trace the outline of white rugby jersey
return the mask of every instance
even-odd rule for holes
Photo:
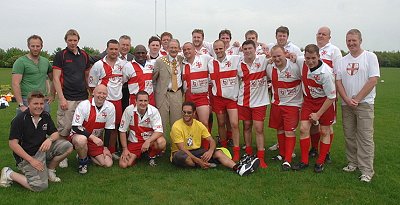
[[[264,106],[270,104],[269,96],[268,92],[267,79],[266,69],[268,62],[265,55],[258,55],[255,59],[251,65],[246,64],[242,59],[238,72],[238,75],[240,80],[239,89],[238,100],[237,104],[241,106],[249,107],[253,108],[254,107]]]
[[[212,58],[211,56],[205,55],[196,55],[194,60],[192,64],[190,64],[185,58],[184,60],[182,64],[183,64],[182,79],[183,77],[183,87],[185,92],[189,92],[193,94],[206,93],[208,92],[209,83],[208,66],[208,62],[213,59]]]
[[[290,41],[284,46],[285,52],[286,55],[290,53],[294,53],[297,55],[295,56],[301,57],[299,56],[304,56],[303,52],[300,49],[300,48],[291,42]],[[269,45],[268,43],[268,48],[270,51],[272,47],[278,44],[274,43],[271,43]]]
[[[89,75],[89,87],[95,87],[100,84],[104,84],[107,88],[108,92],[107,100],[111,100],[113,101],[122,99],[123,72],[127,71],[130,64],[118,58],[114,66],[112,68],[106,61],[106,56],[104,58],[96,62],[90,70]]]
[[[120,132],[129,132],[128,137],[128,141],[135,143],[139,142],[143,142],[151,137],[154,132],[158,132],[163,133],[162,120],[159,111],[153,106],[149,104],[146,113],[141,117],[135,105],[129,105],[125,110],[123,114],[119,129]]]
[[[208,66],[209,73],[212,86],[212,95],[222,97],[236,101],[237,101],[239,89],[238,75],[237,75],[240,64],[240,55],[227,55],[221,63],[217,60],[213,60],[209,61]]]
[[[339,48],[335,46],[330,43],[327,43],[326,45],[319,49],[320,59],[333,69],[333,65],[334,65],[343,57]]]
[[[115,129],[115,109],[114,105],[110,102],[106,100],[100,110],[98,110],[95,104],[94,99],[89,99],[83,101],[79,103],[76,109],[73,117],[72,126],[80,126],[84,127],[87,131],[97,137],[101,137],[104,129]],[[74,134],[74,131],[71,130],[71,134]]]
[[[145,91],[150,95],[154,95],[153,92],[152,74],[154,69],[154,65],[156,61],[155,59],[152,60],[147,60],[144,67],[138,63],[134,60],[131,63],[133,69],[130,69],[126,70],[126,75],[123,76],[127,79],[124,80],[128,82],[128,85],[129,93],[135,95],[140,91],[144,90]]]
[[[334,77],[331,67],[325,63],[322,62],[321,66],[312,72],[310,71],[308,67],[305,63],[303,58],[297,58],[297,64],[303,68],[301,72],[302,76],[302,86],[304,98],[321,98],[326,97],[329,99],[336,99],[336,90],[335,86]]]
[[[213,44],[209,42],[203,41],[202,47],[198,50],[196,48],[196,55],[209,55],[211,56],[213,52]]]
[[[281,71],[273,64],[269,64],[267,67],[267,77],[271,80],[272,88],[272,93],[273,95],[271,104],[272,103],[277,105],[292,106],[302,107],[303,98],[301,84],[301,72],[299,66],[291,61],[287,60],[286,67]]]
[[[377,57],[374,53],[367,51],[362,51],[364,52],[355,58],[349,53],[344,57],[334,66],[337,73],[336,79],[341,80],[345,90],[348,97],[356,96],[360,91],[366,83],[370,77],[380,77],[380,72],[379,65]],[[374,104],[374,99],[376,95],[375,86],[372,90],[360,103],[364,102],[370,104]],[[342,99],[342,105],[346,105],[346,104]]]

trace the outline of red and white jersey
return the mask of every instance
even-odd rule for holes
[[[209,73],[212,86],[212,93],[213,95],[237,101],[239,89],[238,75],[237,75],[240,64],[240,55],[227,55],[221,63],[217,60],[213,60],[209,61],[208,66]]]
[[[161,57],[164,56],[168,55],[168,53],[165,49],[161,47],[160,51],[159,52],[159,53]]]
[[[196,48],[196,55],[212,55],[213,51],[213,44],[208,42],[203,41],[202,47],[198,50]]]
[[[251,108],[263,106],[270,104],[269,96],[268,92],[267,79],[266,69],[268,62],[265,55],[258,55],[255,59],[251,65],[246,64],[242,59],[238,72],[239,79],[241,79],[239,86],[238,105],[246,107],[251,107]]]
[[[90,70],[89,75],[89,87],[95,87],[100,84],[104,84],[107,88],[108,92],[107,100],[111,100],[113,101],[122,99],[122,95],[123,75],[126,70],[129,70],[130,64],[118,58],[113,67],[110,66],[106,61],[106,56],[104,58],[96,62]]]
[[[154,60],[147,60],[144,66],[138,63],[134,60],[131,63],[133,69],[131,70],[126,70],[126,75],[123,76],[127,79],[125,79],[128,83],[128,85],[129,93],[132,94],[136,95],[139,91],[146,91],[150,96],[155,94],[153,92],[152,74],[154,69],[154,65],[156,61],[156,60],[152,59]]]
[[[227,56],[231,55],[239,55],[240,47],[236,47],[231,45],[228,49],[227,48],[225,52]]]
[[[277,105],[292,106],[302,107],[303,98],[301,84],[301,72],[300,67],[296,64],[288,60],[285,69],[280,70],[273,64],[269,64],[267,67],[267,76],[272,82],[272,91],[273,95],[272,99],[272,103]]]
[[[158,132],[163,133],[162,120],[159,111],[153,105],[148,105],[146,113],[142,117],[138,112],[136,105],[129,105],[125,110],[123,114],[119,129],[120,132],[127,132],[129,128],[128,141],[135,143],[139,142],[143,142],[148,139],[152,136],[153,132]]]
[[[338,63],[334,65],[335,69],[337,72],[336,80],[341,80],[344,87],[346,93],[348,97],[352,97],[357,95],[367,82],[369,78],[374,77],[380,77],[380,73],[379,64],[377,57],[374,53],[367,51],[362,51],[364,52],[357,57],[355,59],[350,53],[341,59]],[[374,100],[376,95],[376,91],[375,86],[371,91],[360,103],[374,104]],[[346,104],[342,99],[342,105],[346,105]]]
[[[83,101],[79,103],[76,109],[73,117],[72,126],[81,126],[85,128],[88,132],[98,137],[102,136],[103,130],[106,129],[115,129],[115,109],[114,105],[110,102],[105,99],[103,106],[98,110],[95,104],[94,99],[89,99]],[[72,135],[75,132],[71,130]]]
[[[209,82],[208,63],[209,61],[213,59],[211,56],[207,55],[196,55],[192,64],[190,64],[185,58],[184,60],[182,64],[183,64],[183,72],[182,76],[183,80],[183,87],[185,92],[189,92],[193,94],[206,93],[208,93]]]
[[[336,92],[334,76],[331,68],[326,64],[322,62],[321,66],[312,72],[310,70],[304,61],[304,58],[297,58],[298,65],[302,67],[302,72],[301,70],[302,78],[302,86],[304,98],[322,98],[326,97],[329,99],[336,99]]]
[[[333,69],[334,65],[343,57],[339,48],[335,46],[330,43],[327,43],[326,45],[319,49],[320,59]]]
[[[303,52],[300,49],[300,48],[291,42],[290,41],[284,46],[285,52],[285,54],[294,53],[299,57],[304,56]],[[270,51],[272,47],[276,45],[276,43],[270,43],[272,44],[268,44],[268,48]]]

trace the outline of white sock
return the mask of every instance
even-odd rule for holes
[[[14,171],[10,169],[9,168],[6,172],[6,176],[8,180],[12,180],[11,177],[11,173],[15,172]]]

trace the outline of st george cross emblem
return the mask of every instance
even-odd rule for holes
[[[200,62],[196,62],[196,66],[197,68],[201,68],[202,67],[202,63]]]
[[[326,49],[325,51],[324,49],[321,53],[322,56],[326,55],[327,53]]]
[[[356,74],[358,71],[359,67],[359,63],[348,63],[347,67],[346,69],[348,74],[352,76]]]

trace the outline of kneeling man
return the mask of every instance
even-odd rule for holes
[[[13,181],[32,191],[42,191],[48,188],[48,181],[57,182],[62,180],[55,175],[55,169],[61,161],[67,157],[73,150],[71,143],[63,139],[61,139],[53,122],[49,113],[44,110],[45,96],[40,91],[33,91],[28,96],[28,108],[23,112],[18,114],[13,120],[11,124],[9,140],[9,145],[15,158],[18,168],[23,174],[15,172],[8,167],[4,167],[1,172],[0,186],[5,187],[9,187]]]
[[[258,167],[260,162],[258,158],[249,156],[240,160],[237,164],[232,160],[222,151],[216,148],[216,144],[205,126],[198,120],[194,119],[196,108],[194,102],[185,102],[182,106],[182,112],[183,118],[175,122],[171,129],[171,134],[170,134],[172,143],[171,152],[171,160],[174,165],[185,167],[200,167],[204,169],[216,166],[214,162],[220,163],[224,166],[230,168],[241,176],[253,173]],[[207,150],[201,147],[201,139],[207,139],[209,143],[209,149]]]
[[[148,154],[150,166],[156,166],[155,157],[165,150],[166,145],[166,141],[163,135],[163,129],[161,117],[159,111],[153,106],[149,104],[149,94],[145,91],[139,91],[136,95],[136,105],[129,105],[125,110],[123,114],[119,129],[120,135],[120,139],[123,151],[119,161],[119,166],[122,168],[126,168],[135,164],[135,160],[141,157],[142,153],[147,152]],[[127,133],[129,129],[129,134],[127,139]]]

